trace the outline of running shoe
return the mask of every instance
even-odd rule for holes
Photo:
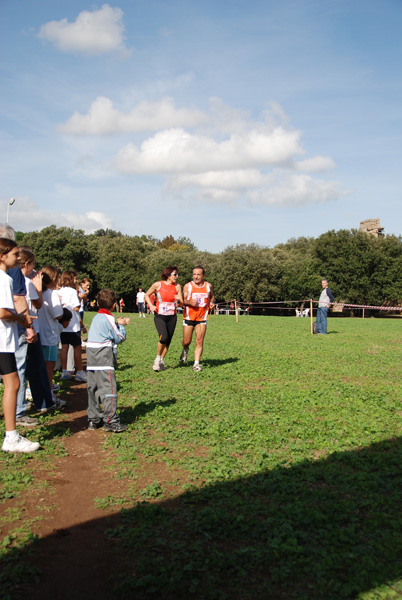
[[[37,418],[33,418],[26,415],[19,417],[16,418],[16,424],[21,426],[28,427],[32,427],[36,426],[39,422]]]
[[[69,380],[73,379],[73,378],[72,374],[68,371],[63,371],[61,377],[64,380]]]
[[[114,422],[112,423],[105,423],[103,426],[103,430],[108,432],[119,433],[124,431],[127,429],[127,425],[123,424],[119,422]]]
[[[87,382],[87,377],[85,372],[83,371],[79,371],[76,373],[75,380],[78,381],[83,382]]]
[[[202,371],[202,365],[198,364],[199,365],[194,365],[193,367],[193,371],[197,372]]]
[[[51,406],[47,407],[44,402],[44,404],[40,410],[41,413],[47,413],[55,410],[56,409],[60,409],[64,408],[67,404],[67,401],[59,399],[57,396],[53,395],[52,397],[54,402]]]
[[[184,364],[187,362],[188,350],[187,348],[187,350],[183,348],[180,358],[180,362]]]
[[[60,390],[60,386],[58,384],[54,383],[52,385],[52,389],[55,393],[56,392]]]
[[[89,430],[93,431],[99,429],[101,426],[102,428],[103,422],[101,421],[97,422],[93,421],[89,421],[88,427],[88,431]]]
[[[152,367],[154,371],[159,371],[161,370],[160,366],[160,362],[161,362],[159,357],[157,357],[154,362]]]
[[[164,362],[163,358],[162,360],[161,358],[159,365],[161,371],[165,371],[166,369]]]
[[[2,446],[2,450],[8,452],[22,452],[24,453],[33,452],[39,449],[40,445],[38,442],[32,442],[18,434],[14,442],[9,441],[5,436]]]

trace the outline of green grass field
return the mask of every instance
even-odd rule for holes
[[[116,584],[119,595],[141,599],[259,599],[336,600],[342,598],[366,600],[400,598],[402,594],[402,444],[401,323],[397,320],[375,319],[329,319],[328,336],[311,336],[309,319],[244,316],[236,323],[234,317],[220,316],[210,318],[200,374],[178,363],[181,349],[181,317],[166,361],[166,372],[152,372],[157,337],[152,318],[140,319],[135,314],[128,328],[128,339],[119,350],[119,401],[121,420],[129,424],[127,433],[107,437],[106,445],[113,450],[117,475],[116,495],[95,499],[100,507],[121,507],[121,525],[106,532],[135,566],[135,575],[119,577]],[[45,450],[32,457],[1,456],[0,498],[6,499],[18,494],[21,486],[34,485],[30,478],[30,461],[50,461],[62,448],[62,441],[44,426],[29,437],[40,440]],[[4,557],[19,545],[9,539],[2,543]],[[194,341],[188,357],[193,355]]]

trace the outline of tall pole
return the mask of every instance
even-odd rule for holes
[[[15,202],[15,198],[11,198],[8,203],[7,210],[7,218],[6,222],[8,225],[9,219],[9,210],[10,206],[12,206]]]
[[[310,310],[311,328],[311,334],[313,334],[313,303],[311,298],[310,301]]]

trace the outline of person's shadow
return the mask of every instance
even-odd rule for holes
[[[58,573],[54,584],[58,599],[88,600],[98,594],[100,576],[104,598],[134,598],[138,600],[215,599],[280,600],[355,600],[359,598],[395,598],[402,595],[402,441],[398,438],[375,443],[369,447],[334,453],[327,458],[315,461],[304,460],[270,469],[263,467],[271,462],[269,452],[261,455],[256,474],[235,479],[231,478],[190,490],[170,499],[158,500],[159,487],[151,486],[156,495],[152,502],[140,502],[116,515],[84,523],[53,534],[36,542],[10,551],[4,565],[23,565],[12,580],[12,569],[1,579],[3,590],[11,595],[22,591],[32,600],[47,597],[52,573]],[[42,570],[38,583],[24,583],[24,572],[29,574],[36,566]],[[216,460],[211,459],[211,468],[220,467]]]

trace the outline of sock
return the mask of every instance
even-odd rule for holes
[[[9,443],[14,443],[18,438],[18,432],[15,430],[11,431],[6,431],[5,434],[7,441],[11,442]]]
[[[194,361],[194,366],[198,366],[199,365],[199,361]]]

